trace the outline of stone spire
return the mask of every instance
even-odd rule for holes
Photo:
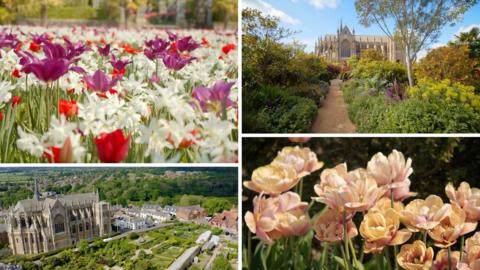
[[[34,181],[34,192],[33,199],[35,200],[39,200],[41,195],[40,195],[38,187],[38,183],[36,179]]]

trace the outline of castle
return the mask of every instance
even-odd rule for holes
[[[354,56],[361,57],[362,51],[372,48],[380,52],[386,60],[405,63],[405,54],[402,48],[395,43],[392,39],[387,36],[373,35],[356,35],[355,30],[351,31],[348,27],[340,23],[340,27],[337,31],[336,35],[329,34],[319,38],[315,45],[315,55],[324,57],[327,60],[340,62],[348,59]]]
[[[109,204],[99,200],[98,192],[67,195],[60,195],[49,193],[39,194],[37,182],[35,180],[34,194],[32,199],[21,200],[14,206],[9,209],[7,217],[7,230],[9,241],[9,246],[15,255],[24,254],[34,254],[46,252],[74,245],[83,239],[91,240],[95,237],[109,235],[111,232],[111,213]]]

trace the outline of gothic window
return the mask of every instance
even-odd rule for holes
[[[71,233],[75,234],[76,232],[76,226],[75,225],[71,227]]]
[[[350,42],[347,40],[343,40],[341,44],[341,58],[349,58],[351,55],[351,49]]]
[[[79,232],[82,232],[83,230],[83,225],[81,222],[79,225]]]
[[[85,230],[89,230],[89,224],[87,221],[85,224]]]
[[[56,234],[59,233],[63,233],[65,231],[64,218],[62,215],[58,214],[54,219],[54,231]]]

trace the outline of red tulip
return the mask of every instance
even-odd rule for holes
[[[48,152],[44,152],[44,155],[50,163],[72,163],[73,161],[73,150],[70,138],[67,138],[64,143],[62,147],[50,147],[51,153],[51,154]]]
[[[209,44],[208,40],[204,37],[202,37],[201,41],[201,45],[206,46],[210,45]]]
[[[21,75],[19,70],[18,69],[14,69],[12,72],[11,76],[12,74],[12,76],[17,78],[21,78]]]
[[[20,104],[21,102],[21,97],[19,96],[13,96],[12,101],[12,107],[14,107]]]
[[[229,54],[231,51],[236,49],[236,45],[232,43],[230,44],[228,44],[223,47],[222,50],[224,54]]]
[[[39,52],[41,50],[41,46],[35,42],[31,42],[29,48],[31,51],[35,52]]]
[[[4,117],[4,116],[2,112],[0,112],[0,121],[2,121]]]
[[[78,114],[78,106],[76,101],[74,100],[69,101],[67,100],[60,100],[58,105],[58,109],[59,113],[64,115],[67,117],[72,117]]]
[[[124,135],[121,129],[117,129],[117,130],[111,133],[103,133],[95,139],[95,143],[97,148],[99,158],[102,162],[107,163],[118,163],[125,159],[129,149],[129,143],[131,136],[124,136]]]
[[[125,43],[122,47],[126,53],[134,55],[140,52],[141,51],[137,49],[130,46],[129,44]]]

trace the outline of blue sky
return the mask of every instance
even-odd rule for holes
[[[380,28],[374,25],[367,28],[360,25],[355,11],[354,0],[243,0],[243,7],[249,6],[259,9],[266,13],[280,17],[282,26],[301,32],[293,37],[307,45],[307,51],[313,51],[315,40],[320,36],[327,34],[334,34],[340,24],[340,20],[351,29],[354,28],[357,34],[383,34]],[[442,34],[439,40],[430,47],[438,47],[452,39],[455,34],[462,30],[468,29],[475,25],[480,27],[480,4],[478,4],[465,13],[463,20],[458,23],[453,27],[447,26],[442,30]]]

